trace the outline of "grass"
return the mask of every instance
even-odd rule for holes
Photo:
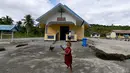
[[[3,34],[2,39],[11,39],[13,37],[10,35],[4,35]],[[1,36],[1,35],[0,34],[0,36]]]
[[[26,38],[27,37],[26,33],[21,33],[15,32],[14,34],[14,38]]]
[[[14,34],[14,38],[26,38],[39,37],[44,37],[44,33],[42,34],[37,34],[29,33],[29,35],[28,35],[25,33],[19,32],[15,32]],[[12,35],[2,35],[2,39],[11,39],[12,37]],[[1,36],[1,35],[0,34],[0,36]],[[0,39],[1,39],[1,38],[0,37]]]
[[[14,38],[23,38],[36,37],[44,37],[44,34],[43,36],[44,32],[43,34],[36,34],[30,33],[27,35],[26,33],[16,32],[14,34]]]

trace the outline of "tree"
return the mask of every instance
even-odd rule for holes
[[[85,31],[86,36],[89,36],[87,35],[93,33],[91,32],[96,32],[101,34],[101,37],[105,37],[107,33],[109,33],[113,30],[130,30],[130,26],[117,26],[109,25],[111,26],[105,25],[101,25],[95,24],[91,24],[91,28],[89,28],[89,29]]]
[[[34,22],[32,18],[31,15],[26,15],[23,20],[25,25],[27,36],[32,29],[34,24]]]
[[[22,22],[20,21],[16,22],[17,23],[17,27],[19,31],[21,28],[21,26]]]
[[[16,22],[18,27],[20,27],[22,23],[23,22],[20,21]]]
[[[3,21],[1,17],[0,20],[0,24],[3,24]]]
[[[6,17],[2,17],[0,20],[1,23],[4,24],[12,24],[13,22],[12,18],[8,16],[4,16]]]

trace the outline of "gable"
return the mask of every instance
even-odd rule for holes
[[[76,24],[76,19],[66,12],[62,14],[62,16],[64,19],[64,21],[70,22],[74,22],[72,23]],[[52,21],[58,21],[58,16],[60,18],[61,17],[61,13],[58,13],[57,11],[57,13],[48,18],[46,22],[47,24]]]
[[[46,24],[48,19],[51,17],[53,17],[53,15],[56,15],[58,11],[62,8],[65,12],[66,13],[70,15],[73,19],[74,20],[75,18],[75,22],[74,23],[78,24],[76,25],[81,25],[86,24],[90,26],[88,23],[79,16],[68,7],[65,5],[63,5],[60,3],[46,13],[38,18],[37,20],[36,18],[36,21],[41,22],[45,24]]]

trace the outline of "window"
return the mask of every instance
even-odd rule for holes
[[[54,39],[54,36],[52,36],[48,35],[48,39]]]

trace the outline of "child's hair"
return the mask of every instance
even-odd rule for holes
[[[71,42],[70,41],[66,43],[70,44],[71,47]]]

